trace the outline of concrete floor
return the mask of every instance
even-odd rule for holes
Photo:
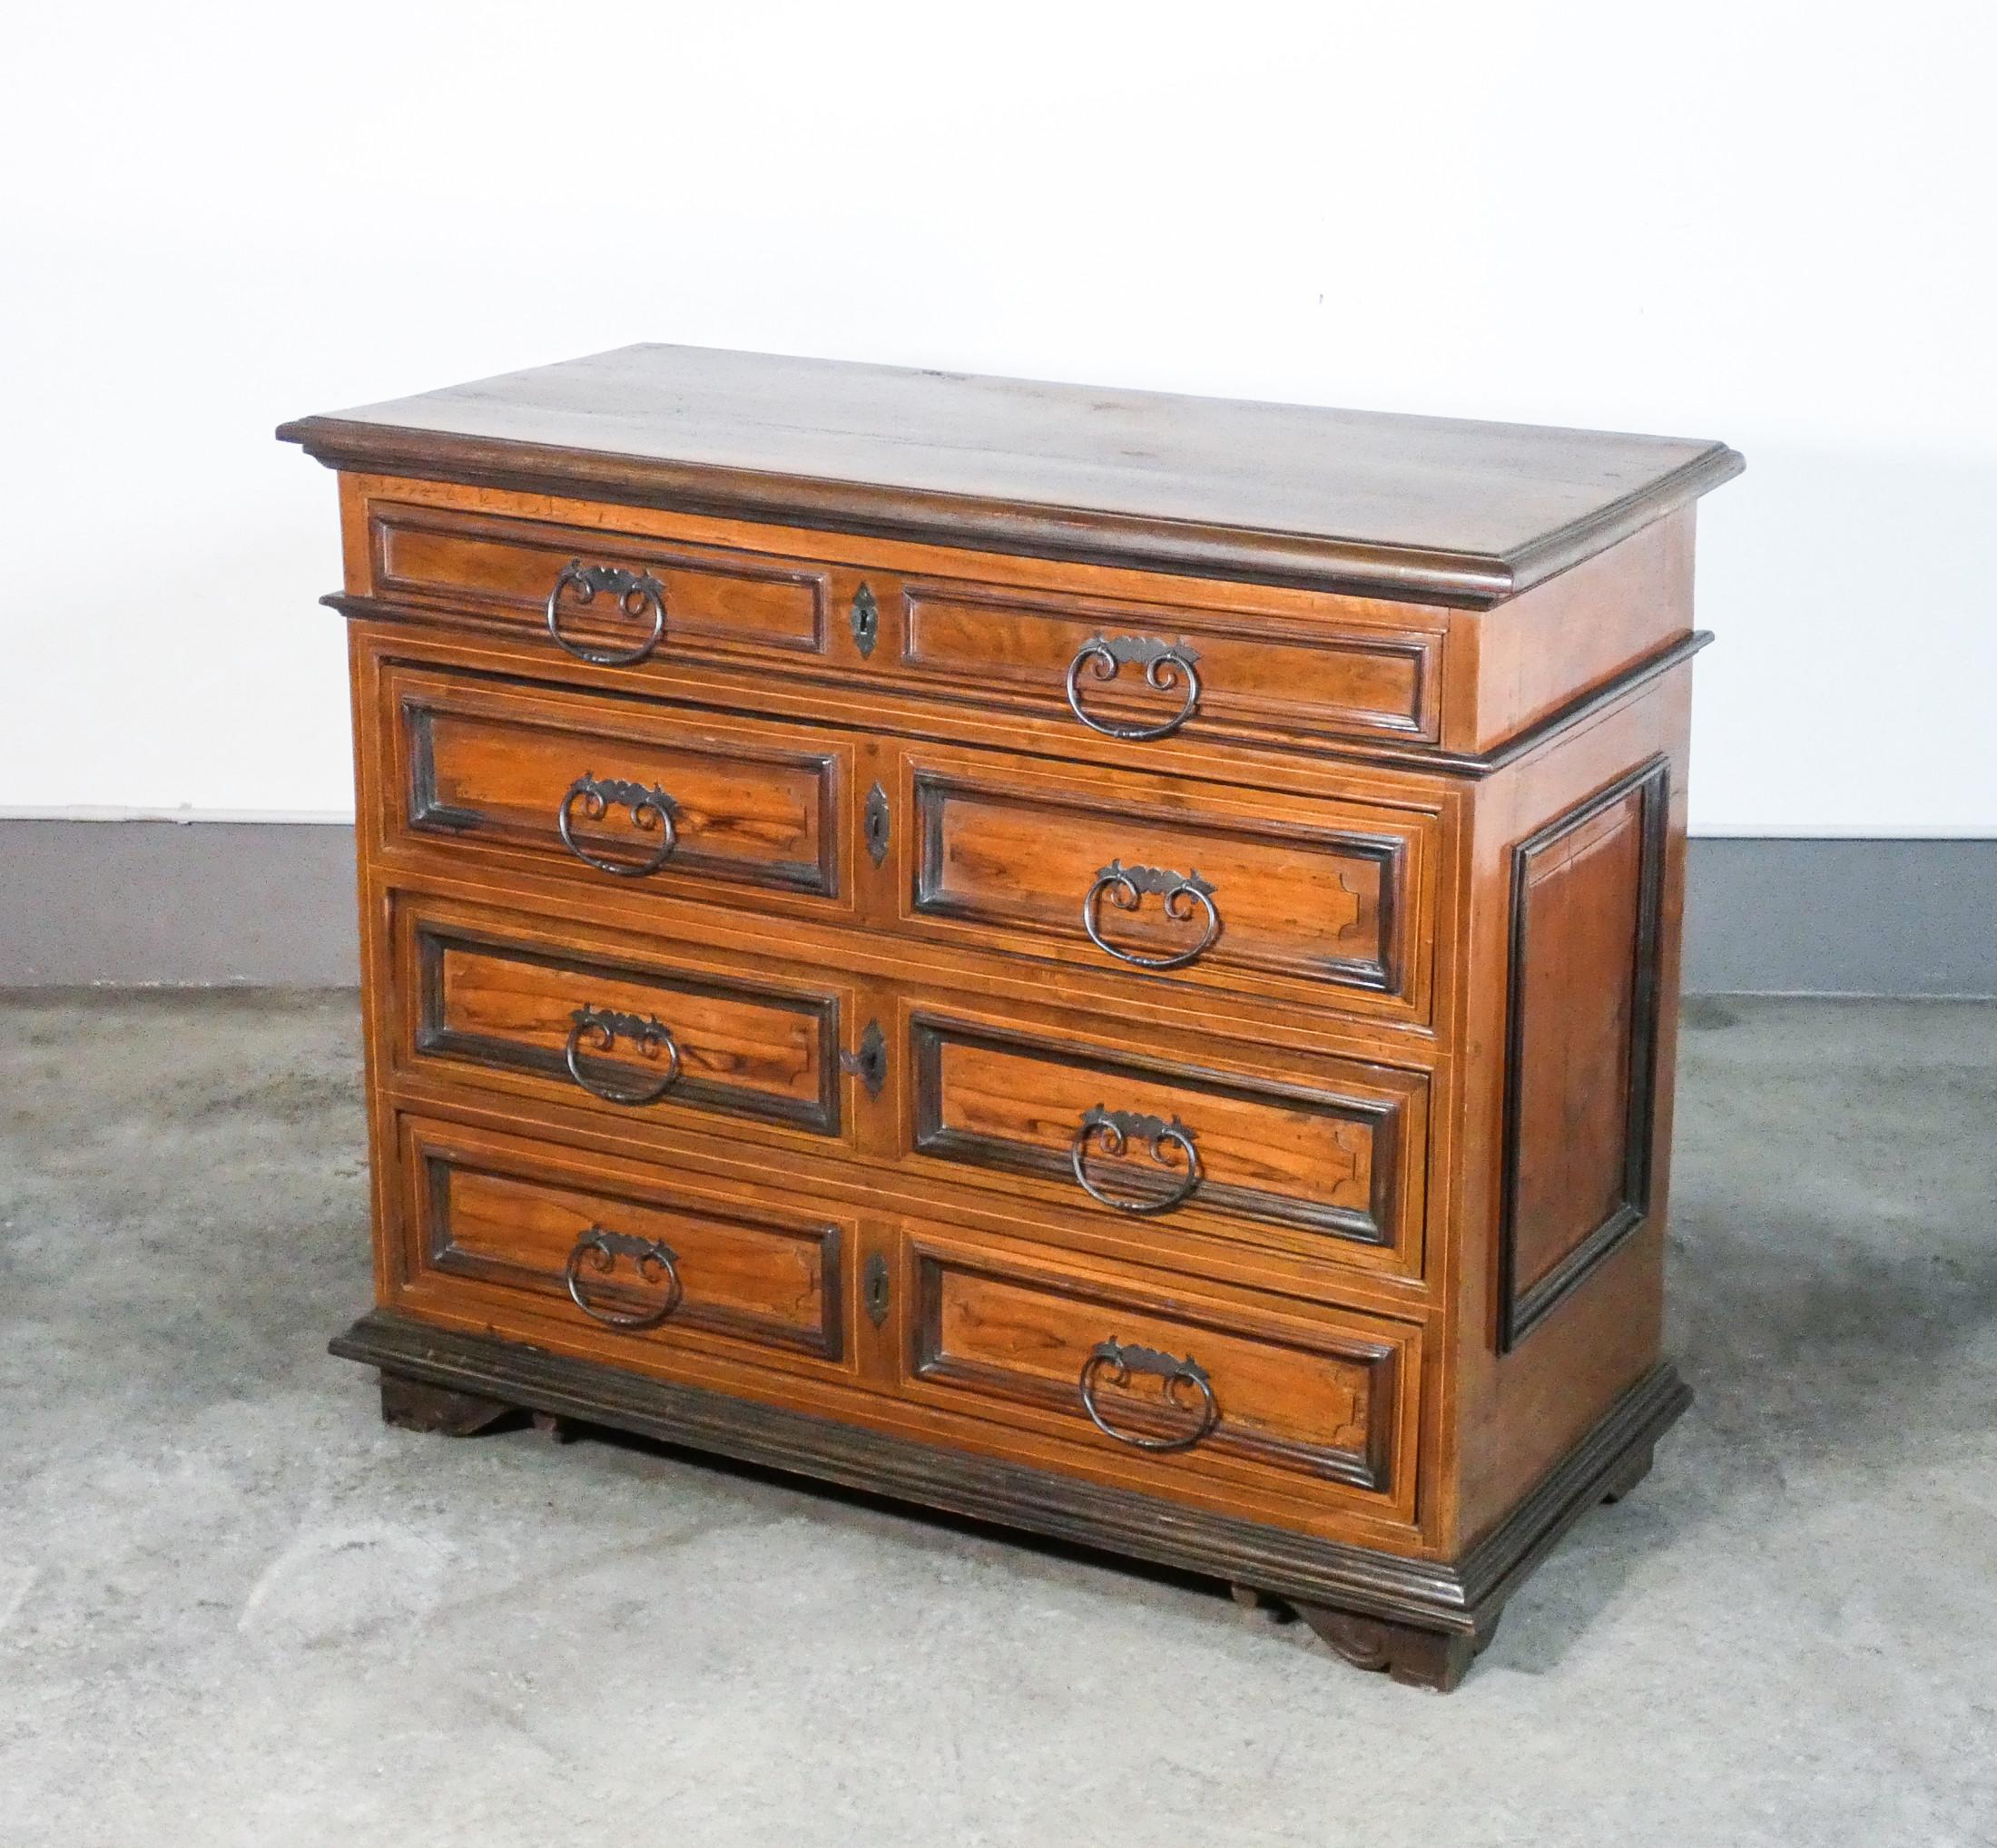
[[[455,1443],[383,1429],[370,1376],[323,1351],[368,1293],[355,1017],[347,996],[24,994],[0,1002],[0,1843],[21,1844],[1310,1844],[1988,1843],[1997,1839],[1997,1008],[1928,1003],[1697,1002],[1683,1043],[1672,1344],[1701,1397],[1635,1497],[1587,1520],[1525,1588],[1464,1689],[1438,1698],[1343,1667],[1302,1630],[1237,1610],[1223,1590],[625,1441],[554,1446],[526,1431]]]

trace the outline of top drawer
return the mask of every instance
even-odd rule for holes
[[[580,659],[630,666],[686,644],[701,653],[766,652],[812,657],[825,654],[830,571],[821,565],[753,553],[379,500],[369,506],[369,547],[373,583],[379,595],[414,605],[438,605],[535,631]]]
[[[1409,628],[1339,626],[1310,617],[1047,594],[969,583],[910,579],[899,583],[897,673],[929,688],[987,701],[997,695],[1068,713],[1078,726],[1137,746],[1171,735],[1253,738],[1348,734],[1432,743],[1439,736],[1441,636]]]
[[[1122,598],[940,575],[912,575],[866,556],[865,542],[825,542],[839,562],[379,498],[368,504],[368,568],[377,595],[401,604],[526,631],[556,651],[644,677],[649,664],[747,654],[806,665],[817,660],[878,684],[990,711],[1008,709],[1055,722],[1081,742],[1111,739],[1136,762],[1156,738],[1289,743],[1341,736],[1431,744],[1440,737],[1442,634],[1416,624],[1416,611],[1360,600],[1267,591],[1267,607],[1248,607],[1238,588],[1160,577],[1156,599]],[[999,562],[960,554],[962,565],[1004,575]],[[812,536],[772,531],[773,544]]]

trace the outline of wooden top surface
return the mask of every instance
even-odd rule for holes
[[[1099,563],[1471,605],[1494,603],[1587,556],[1739,472],[1742,458],[1722,443],[1206,398],[648,343],[285,425],[277,432],[334,467],[465,482]]]

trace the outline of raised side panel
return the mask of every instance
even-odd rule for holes
[[[1668,805],[1667,762],[1658,757],[1558,817],[1514,849],[1512,862],[1507,1087],[1498,1273],[1500,1351],[1508,1351],[1643,1221],[1648,1202],[1664,840]]]
[[[1437,1524],[1445,1547],[1470,1548],[1504,1521],[1613,1401],[1662,1360],[1664,1233],[1669,1207],[1672,1073],[1683,899],[1685,775],[1691,672],[1687,663],[1478,786],[1467,850],[1466,977],[1456,1035],[1461,1057],[1456,1145],[1449,1159],[1445,1262],[1457,1310],[1441,1373],[1444,1401],[1455,1410],[1439,1457]],[[1512,992],[1520,878],[1528,881],[1520,956],[1529,978]]]

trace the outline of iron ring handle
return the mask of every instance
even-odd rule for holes
[[[585,1315],[605,1326],[623,1331],[639,1331],[658,1325],[677,1310],[684,1299],[684,1288],[678,1270],[676,1254],[662,1242],[643,1240],[593,1225],[575,1244],[565,1265],[564,1276],[570,1300]],[[664,1300],[654,1309],[635,1313],[621,1313],[595,1307],[584,1295],[579,1272],[586,1257],[592,1270],[606,1274],[615,1270],[618,1255],[630,1256],[640,1277],[648,1283],[665,1283],[668,1287]]]
[[[1115,863],[1099,873],[1083,900],[1082,919],[1087,937],[1100,950],[1129,965],[1152,971],[1171,969],[1194,962],[1211,946],[1220,931],[1220,918],[1212,896],[1212,889],[1195,873],[1183,876],[1146,868],[1125,869]],[[1124,911],[1137,909],[1146,890],[1162,894],[1166,914],[1176,921],[1186,921],[1195,915],[1195,905],[1205,911],[1205,929],[1199,940],[1186,950],[1172,956],[1152,957],[1119,949],[1104,939],[1097,921],[1099,898],[1107,891],[1112,903]]]
[[[1220,1420],[1220,1412],[1211,1380],[1196,1361],[1112,1340],[1098,1343],[1085,1360],[1078,1379],[1078,1390],[1084,1409],[1096,1428],[1108,1437],[1132,1448],[1157,1454],[1190,1450],[1211,1434]],[[1177,1437],[1152,1438],[1118,1430],[1107,1421],[1095,1401],[1094,1390],[1099,1372],[1105,1368],[1112,1369],[1110,1384],[1120,1387],[1126,1384],[1134,1371],[1155,1373],[1164,1379],[1164,1398],[1176,1409],[1186,1410],[1177,1392],[1182,1383],[1195,1387],[1202,1401],[1198,1423],[1191,1431]]]
[[[1084,644],[1070,662],[1065,683],[1067,702],[1074,715],[1085,725],[1101,734],[1126,742],[1146,742],[1174,733],[1195,714],[1202,692],[1195,652],[1183,644],[1167,644],[1139,637],[1118,637],[1112,641],[1098,634]],[[1097,720],[1085,710],[1080,698],[1079,678],[1085,666],[1090,667],[1094,678],[1103,681],[1115,680],[1124,662],[1144,661],[1146,683],[1155,691],[1168,693],[1184,686],[1181,710],[1159,724],[1146,726]]]
[[[557,814],[558,831],[563,844],[573,855],[595,870],[624,878],[643,878],[658,870],[677,848],[673,800],[656,784],[648,789],[629,781],[596,779],[587,772],[573,782],[561,801]],[[645,815],[655,815],[660,840],[648,859],[639,862],[624,862],[603,858],[578,842],[572,831],[573,811],[580,801],[584,820],[594,823],[602,821],[613,801],[630,807],[634,828],[651,831]]]
[[[664,636],[666,622],[663,585],[648,573],[637,575],[616,565],[587,565],[576,557],[560,571],[546,602],[547,633],[566,652],[588,664],[605,666],[633,665],[648,658]],[[559,604],[564,589],[575,585],[576,604],[587,606],[600,592],[615,595],[623,615],[637,621],[649,604],[653,616],[650,632],[637,645],[627,650],[594,650],[570,641],[560,632]]]
[[[1088,1195],[1098,1203],[1129,1214],[1148,1215],[1170,1211],[1191,1196],[1204,1177],[1191,1133],[1180,1123],[1106,1110],[1099,1106],[1084,1114],[1071,1145],[1071,1167],[1076,1179]],[[1166,1147],[1175,1145],[1184,1151],[1186,1165],[1185,1174],[1171,1193],[1155,1201],[1121,1199],[1099,1190],[1087,1176],[1085,1160],[1090,1142],[1099,1132],[1106,1155],[1115,1157],[1122,1156],[1133,1134],[1148,1139],[1151,1158],[1162,1167],[1170,1168],[1165,1155]]]
[[[641,1106],[657,1101],[677,1081],[681,1072],[681,1056],[672,1034],[658,1021],[585,1008],[575,1010],[565,1047],[565,1063],[570,1076],[580,1087],[605,1101],[628,1106]],[[596,1052],[608,1053],[621,1032],[643,1046],[664,1047],[668,1068],[657,1084],[645,1090],[625,1092],[592,1081],[582,1069],[578,1059],[584,1035],[593,1035]]]

